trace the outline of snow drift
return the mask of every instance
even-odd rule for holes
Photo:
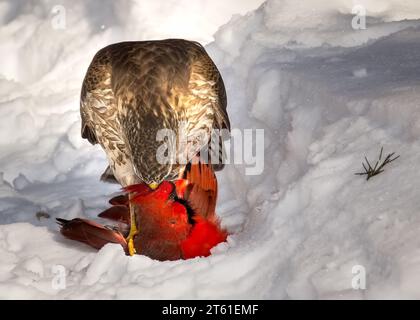
[[[420,145],[417,140],[420,133],[420,6],[417,1],[359,1],[368,14],[366,30],[353,30],[353,1],[313,1],[269,0],[253,11],[261,1],[250,1],[225,4],[221,1],[169,2],[88,2],[66,2],[66,29],[58,30],[51,28],[51,12],[54,2],[1,2],[0,7],[1,36],[0,103],[0,287],[0,298],[93,298],[97,299],[118,298],[267,298],[271,299],[332,298],[420,298],[418,271],[420,267],[420,185]],[[125,257],[119,245],[108,245],[98,252],[84,245],[62,239],[52,218],[93,217],[106,207],[106,201],[119,188],[97,181],[106,164],[105,156],[98,146],[91,146],[80,138],[80,121],[78,113],[78,97],[83,75],[94,53],[112,41],[181,37],[202,41],[220,69],[228,91],[228,110],[233,128],[265,130],[265,160],[263,174],[252,176],[245,174],[246,165],[230,165],[218,175],[220,186],[219,214],[223,223],[232,233],[227,242],[215,248],[211,257],[184,261],[158,262],[143,256]],[[382,145],[385,152],[397,152],[402,157],[385,168],[385,172],[369,181],[353,174],[360,171],[364,154],[370,159],[376,158]],[[353,289],[354,266],[362,266],[366,272],[366,290]],[[55,285],[58,267],[63,267],[65,285]],[[203,18],[199,15],[202,10],[208,15]]]

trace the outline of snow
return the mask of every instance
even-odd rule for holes
[[[88,2],[62,1],[66,14],[66,29],[53,29],[51,9],[58,3],[46,1],[0,2],[0,54],[2,61],[0,72],[0,258],[0,299],[149,299],[196,298],[337,299],[420,298],[418,271],[420,267],[420,186],[420,145],[417,139],[420,133],[420,5],[418,1],[376,0],[357,1],[367,10],[366,30],[352,30],[353,1],[289,0],[248,1],[150,1]],[[107,245],[98,252],[82,244],[63,239],[53,218],[93,217],[107,206],[107,200],[119,190],[117,186],[100,182],[98,178],[107,165],[102,149],[80,139],[79,94],[82,78],[94,53],[107,44],[129,39],[182,37],[202,41],[221,71],[228,91],[228,110],[234,129],[264,129],[264,171],[257,175],[246,175],[247,164],[228,165],[218,176],[220,188],[218,211],[223,223],[232,233],[227,242],[216,247],[210,257],[183,261],[159,262],[144,256],[126,257],[118,245]],[[373,162],[383,145],[385,153],[395,152],[402,156],[386,167],[384,172],[368,181],[353,174],[362,170],[361,163],[365,155]],[[355,265],[366,269],[366,290],[353,289]],[[38,212],[47,212],[50,218],[36,216]]]

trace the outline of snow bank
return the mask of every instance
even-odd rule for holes
[[[420,298],[418,286],[420,209],[419,191],[420,127],[419,87],[420,55],[420,6],[417,1],[359,1],[368,13],[366,30],[354,30],[351,26],[353,1],[269,1],[247,15],[234,15],[228,23],[220,27],[235,13],[243,13],[260,5],[258,1],[241,2],[241,8],[232,2],[181,1],[175,6],[170,2],[119,2],[118,10],[101,8],[98,2],[67,4],[67,29],[52,31],[49,12],[54,3],[48,1],[18,5],[12,1],[1,4],[0,53],[5,61],[0,73],[0,172],[0,222],[0,298],[280,298],[284,299],[319,298]],[[108,43],[129,39],[162,38],[176,36],[209,42],[207,49],[221,70],[228,90],[229,110],[232,125],[240,129],[261,128],[265,130],[265,166],[262,175],[246,176],[245,165],[229,165],[219,176],[221,190],[218,210],[225,226],[234,232],[226,244],[218,245],[210,258],[171,262],[158,262],[142,256],[125,257],[118,245],[108,245],[97,253],[84,245],[61,239],[52,217],[94,216],[106,206],[106,201],[117,188],[96,180],[106,165],[103,153],[79,138],[78,95],[82,77],[94,51]],[[368,182],[353,173],[360,171],[362,157],[376,158],[382,145],[386,152],[396,151],[402,157],[385,168],[385,172]],[[362,266],[366,272],[366,290],[353,289],[355,266]],[[51,218],[35,217],[39,211],[47,212]],[[207,13],[206,19],[197,19],[201,10]],[[56,286],[57,280],[65,282],[65,287]]]

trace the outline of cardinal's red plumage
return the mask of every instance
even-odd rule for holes
[[[165,260],[188,259],[200,256],[209,256],[211,248],[226,240],[228,233],[221,228],[214,211],[217,194],[217,181],[211,166],[200,163],[194,163],[184,174],[183,178],[173,182],[164,181],[155,190],[144,184],[138,184],[127,187],[123,189],[131,194],[131,203],[136,209],[136,222],[140,233],[134,237],[134,245],[137,253],[146,255],[159,260]],[[62,234],[71,239],[80,241],[98,249],[109,242],[120,243],[127,252],[127,243],[123,235],[127,233],[126,224],[130,225],[130,217],[128,213],[129,202],[127,195],[121,195],[110,200],[112,207],[103,212],[98,216],[119,222],[120,226],[115,229],[106,228],[92,221],[81,219],[74,219],[70,221],[59,219]]]

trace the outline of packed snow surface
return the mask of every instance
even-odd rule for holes
[[[357,1],[366,11],[366,29],[352,29],[354,2],[350,0],[270,0],[224,1],[220,0],[174,1],[10,1],[0,2],[0,243],[0,298],[56,299],[219,298],[313,299],[420,298],[420,65],[420,3],[416,0]],[[178,37],[201,41],[220,69],[228,91],[228,110],[233,128],[242,129],[264,129],[264,169],[260,175],[246,175],[247,164],[228,165],[218,176],[220,188],[218,213],[231,233],[227,242],[214,248],[212,256],[184,261],[158,262],[144,256],[126,257],[118,245],[107,245],[98,252],[82,244],[63,239],[53,218],[93,217],[107,206],[107,200],[119,190],[117,186],[100,182],[98,178],[106,166],[105,156],[99,146],[92,146],[80,137],[79,94],[83,76],[95,52],[107,44],[127,40]],[[361,171],[364,155],[374,163],[382,146],[385,154],[396,151],[401,157],[385,167],[384,172],[368,181],[355,173]],[[366,277],[366,289],[361,279],[364,273]]]

